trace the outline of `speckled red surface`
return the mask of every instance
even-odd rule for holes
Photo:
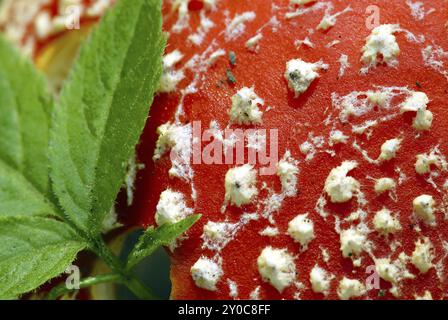
[[[174,253],[172,269],[173,287],[172,297],[176,299],[227,299],[229,291],[225,278],[230,278],[238,284],[239,297],[245,299],[256,286],[261,285],[261,297],[268,299],[292,298],[296,290],[293,285],[280,294],[270,285],[261,281],[256,262],[261,250],[268,245],[287,249],[297,256],[296,262],[298,278],[307,288],[300,293],[302,299],[322,299],[324,295],[312,293],[309,282],[309,272],[316,263],[336,275],[337,281],[343,276],[362,280],[367,278],[366,267],[375,263],[366,255],[360,268],[354,268],[350,259],[344,259],[341,254],[339,236],[334,229],[333,216],[325,221],[314,209],[330,170],[345,160],[359,160],[360,166],[351,174],[361,182],[368,201],[368,222],[372,219],[374,213],[385,206],[394,212],[399,212],[403,230],[392,237],[399,239],[403,245],[394,253],[390,252],[389,246],[384,238],[373,232],[368,236],[377,246],[375,253],[376,257],[390,256],[395,259],[402,250],[410,256],[419,235],[412,226],[412,199],[425,192],[434,196],[439,205],[443,196],[414,172],[415,155],[428,152],[431,147],[438,144],[445,155],[448,150],[446,140],[448,133],[448,112],[445,106],[448,86],[444,76],[423,65],[421,50],[422,44],[409,43],[402,32],[396,36],[401,50],[398,69],[381,65],[364,76],[359,75],[361,50],[370,31],[365,27],[367,5],[377,4],[381,10],[381,23],[399,23],[402,28],[427,36],[426,45],[434,43],[448,49],[446,4],[442,1],[430,2],[437,10],[424,20],[415,22],[405,1],[333,1],[336,13],[350,4],[354,11],[341,15],[334,27],[325,32],[317,31],[310,36],[306,29],[316,27],[322,18],[323,11],[304,15],[286,22],[282,14],[277,15],[281,25],[277,34],[265,27],[258,53],[249,52],[243,44],[272,16],[271,1],[228,1],[226,7],[232,18],[237,12],[256,11],[256,21],[247,24],[247,31],[237,40],[226,43],[220,33],[224,26],[222,6],[209,16],[218,25],[210,32],[200,49],[185,41],[185,34],[170,34],[167,52],[178,49],[186,55],[182,62],[187,61],[193,54],[200,53],[215,39],[219,48],[237,53],[237,65],[231,69],[237,80],[236,85],[219,85],[230,65],[226,57],[220,59],[208,72],[199,92],[186,97],[184,103],[187,121],[201,120],[205,127],[212,120],[217,120],[223,129],[227,124],[232,95],[243,86],[254,87],[256,92],[273,110],[264,113],[262,128],[279,129],[280,157],[287,148],[292,152],[293,157],[301,161],[297,197],[286,199],[280,211],[274,216],[281,235],[274,238],[263,237],[258,234],[268,223],[263,219],[249,224],[222,250],[224,275],[216,293],[197,288],[190,276],[190,268],[201,255],[212,257],[214,252],[201,249],[202,226],[208,221],[237,221],[242,212],[252,212],[254,207],[229,208],[224,215],[220,212],[224,197],[224,177],[230,165],[192,165],[195,172],[194,180],[198,195],[196,203],[188,203],[204,218],[188,233],[189,237]],[[413,114],[407,114],[376,127],[370,141],[365,136],[355,137],[372,158],[376,158],[384,141],[402,135],[403,143],[397,158],[380,166],[369,164],[349,144],[336,147],[336,157],[320,152],[311,162],[306,163],[298,148],[311,131],[316,135],[328,136],[329,129],[323,123],[327,116],[326,109],[331,107],[331,93],[347,94],[356,90],[360,91],[374,89],[374,85],[389,86],[408,86],[410,90],[423,91],[432,99],[428,107],[434,114],[434,122],[431,130],[416,140],[412,122]],[[179,98],[178,94],[158,96],[152,108],[148,124],[139,147],[139,158],[147,168],[139,174],[135,204],[128,212],[134,221],[148,225],[153,224],[158,195],[168,186],[190,195],[190,186],[177,179],[169,179],[168,174],[171,159],[167,156],[154,165],[151,159],[157,138],[155,132],[158,125],[171,120]],[[283,76],[286,62],[294,57],[313,62],[323,59],[331,67],[297,100],[289,90]],[[403,298],[414,298],[414,294],[422,295],[425,290],[430,290],[434,299],[443,298],[448,284],[439,280],[433,267],[427,274],[421,274],[409,263],[409,270],[417,275],[415,280],[404,280]],[[299,254],[299,247],[286,233],[288,223],[295,215],[307,212],[315,224],[316,239],[311,242],[307,251]],[[394,170],[398,165],[408,177],[405,183],[397,188],[398,201],[394,202],[387,194],[377,197],[373,190],[374,182],[365,176],[399,178]],[[447,239],[447,224],[440,210],[437,214],[437,227],[430,227],[420,222],[421,234],[429,237],[434,243],[437,262],[445,253],[440,242]],[[347,204],[329,206],[327,210],[343,219],[357,207],[353,200]],[[340,54],[348,55],[351,66],[343,77],[338,78]],[[298,51],[293,42],[307,36],[314,42],[315,48],[301,47]],[[281,188],[278,177],[260,178],[259,187],[263,180],[279,192]],[[331,258],[328,264],[323,262],[320,247],[328,248]],[[333,280],[330,299],[337,299],[336,290],[338,282]],[[368,297],[378,300],[379,290],[370,290]],[[335,39],[342,43],[327,49],[326,44]],[[177,18],[168,16],[165,23],[168,27]],[[381,280],[381,289],[386,290],[392,285]],[[199,13],[192,11],[194,29]],[[443,173],[436,183],[443,184],[447,175]],[[384,298],[392,298],[391,294],[386,291]],[[191,75],[181,84],[188,84]],[[259,199],[267,195],[260,193]]]

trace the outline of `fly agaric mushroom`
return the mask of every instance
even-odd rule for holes
[[[411,1],[376,1],[374,7],[368,0],[346,1],[319,1],[276,0],[264,1],[174,0],[164,2],[164,28],[169,34],[160,93],[156,98],[138,150],[137,160],[146,167],[138,172],[132,204],[121,201],[122,220],[131,225],[154,225],[156,216],[169,209],[204,214],[202,218],[172,252],[172,299],[350,299],[390,299],[394,298],[409,299],[427,292],[434,298],[446,298],[446,248],[448,229],[446,208],[448,113],[445,108],[448,50],[446,23],[447,10],[443,0],[423,4]],[[38,36],[34,16],[27,21],[18,23],[26,30],[17,41],[26,48],[26,39]],[[437,155],[437,161],[429,159],[424,171],[416,172],[416,161],[424,162],[424,155]],[[389,181],[389,187],[377,193],[378,181]],[[401,225],[391,234],[385,234],[391,223]],[[39,62],[44,51],[37,45],[35,59]],[[159,200],[168,191],[181,196]],[[391,214],[374,220],[375,214],[382,210]],[[4,31],[15,20],[1,20]],[[433,219],[423,219],[421,213],[429,210]],[[55,41],[50,37],[41,41],[51,47]],[[422,195],[429,195],[432,201],[418,201]],[[306,247],[295,240],[307,237]],[[430,258],[424,269],[418,262]],[[421,238],[428,245],[416,247]]]

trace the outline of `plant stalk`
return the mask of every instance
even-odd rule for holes
[[[119,282],[126,286],[136,296],[140,299],[149,300],[161,300],[153,293],[145,286],[141,282],[134,274],[132,271],[126,269],[125,265],[120,261],[118,257],[113,254],[102,238],[100,238],[95,241],[95,247],[91,249],[108,265],[112,272],[120,276],[121,280]]]
[[[65,282],[52,289],[45,299],[49,300],[55,300],[59,297],[72,291],[85,288],[104,283],[114,282],[117,283],[122,283],[122,276],[115,274],[107,274],[103,275],[95,276],[90,277],[80,280],[79,284],[79,288],[73,289],[68,289]]]

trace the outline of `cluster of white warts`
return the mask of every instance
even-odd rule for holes
[[[263,280],[268,282],[280,292],[294,283],[296,276],[294,257],[285,249],[278,249],[267,246],[261,253],[257,260],[258,270]],[[399,30],[398,25],[383,25],[374,29],[368,38],[361,59],[366,65],[366,70],[375,66],[380,56],[387,65],[394,65],[400,50],[393,34]],[[258,194],[256,170],[250,164],[230,169],[225,176],[225,202],[238,207],[252,203]],[[344,161],[340,166],[332,169],[325,183],[324,190],[332,203],[342,203],[350,201],[360,190],[360,183],[348,174],[358,166],[357,161]],[[229,110],[230,123],[241,125],[261,124],[263,113],[260,108],[265,102],[255,93],[254,88],[242,87],[232,98],[232,104]],[[309,63],[299,59],[294,59],[287,62],[284,76],[290,89],[296,98],[308,90],[314,80],[320,77],[318,71],[328,69],[328,65],[322,62]],[[156,222],[160,224],[177,222],[192,212],[186,205],[182,194],[168,190],[162,193],[157,209]],[[216,286],[223,274],[220,261],[201,256],[191,269],[192,277],[198,287],[213,291],[217,290]],[[412,127],[419,131],[430,130],[434,115],[427,109],[428,97],[423,92],[414,92],[403,104],[401,112],[416,112]],[[289,222],[287,234],[304,248],[315,238],[313,221],[305,213],[297,216]],[[358,256],[365,250],[366,234],[359,230],[352,228],[340,232],[341,252],[344,257]],[[432,267],[432,245],[427,237],[416,242],[411,261],[420,272],[425,273]],[[401,230],[400,220],[389,210],[384,208],[375,214],[373,221],[376,232],[386,236]],[[295,195],[298,170],[296,163],[283,160],[278,163],[278,172],[284,191],[289,192],[289,196]],[[435,201],[431,195],[422,195],[414,199],[413,206],[415,216],[431,224],[435,221]],[[395,285],[402,278],[406,277],[398,264],[387,259],[377,259],[376,263],[377,271],[383,279]],[[314,292],[328,294],[333,275],[317,265],[310,271],[310,281]],[[361,296],[366,293],[366,289],[360,281],[344,277],[339,283],[337,293],[342,300]],[[401,146],[401,139],[397,138],[386,141],[381,147],[381,152],[377,161],[385,162],[395,158]],[[443,165],[436,154],[422,154],[417,156],[415,167],[418,174],[429,173],[431,165]],[[395,190],[396,184],[392,178],[385,177],[375,181],[375,192],[379,194]],[[204,234],[216,239],[222,238],[225,231],[219,223],[213,223],[213,229],[209,223],[204,228]],[[184,77],[182,73],[173,73],[170,68],[182,58],[180,53],[176,52],[176,60],[168,64],[168,55],[164,62],[167,77],[178,76],[176,83]],[[175,90],[175,85],[165,91],[169,92]],[[263,38],[259,34],[256,38],[257,43]],[[303,4],[311,1],[302,1],[297,4]],[[340,142],[345,143],[347,137],[343,138]]]
[[[268,282],[280,292],[294,283],[296,272],[293,256],[285,249],[279,249],[267,247],[261,253],[257,261],[258,268],[262,279]],[[249,164],[229,170],[226,176],[226,200],[238,207],[252,202],[258,191],[256,187],[256,172]],[[358,181],[347,174],[357,166],[356,161],[345,161],[340,166],[332,169],[326,181],[324,189],[331,201],[335,203],[340,203],[350,201],[354,194],[359,191],[360,185]],[[192,212],[185,204],[182,194],[168,190],[162,193],[157,209],[156,220],[159,225],[166,223],[176,223]],[[192,276],[196,284],[202,288],[214,291],[222,275],[221,262],[202,256],[191,269]],[[308,245],[315,237],[313,221],[305,213],[297,216],[289,222],[287,233],[292,239],[306,249]],[[344,257],[357,257],[365,250],[367,239],[366,234],[355,228],[340,231],[341,252]],[[373,224],[376,231],[382,235],[386,236],[401,230],[401,225],[397,216],[384,207],[374,215]],[[410,261],[420,272],[425,273],[432,267],[432,246],[428,238],[418,240]],[[435,202],[432,196],[422,195],[414,199],[413,204],[415,215],[426,222],[435,222]],[[317,265],[310,274],[310,279],[314,292],[328,294],[329,283],[334,277]],[[387,261],[387,267],[384,259],[376,261],[379,274],[382,278],[395,284],[402,278],[402,271],[393,262]],[[342,299],[359,296],[364,293],[365,289],[352,279],[343,278],[337,292]],[[204,231],[210,239],[219,240],[226,236],[226,224],[209,223],[204,227]],[[394,180],[389,178],[380,178],[375,185],[375,191],[380,193],[389,191],[396,187]],[[393,274],[389,274],[393,269],[398,269]],[[383,268],[389,270],[385,275]]]

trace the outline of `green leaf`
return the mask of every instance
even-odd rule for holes
[[[33,187],[33,186],[21,173],[7,165],[0,160],[0,216],[39,215],[56,215],[55,210],[48,199],[41,193]]]
[[[55,214],[53,208],[46,198],[50,199],[48,165],[49,167],[48,154],[49,127],[52,102],[47,93],[43,77],[37,73],[31,63],[20,55],[4,38],[0,36],[0,173],[0,215],[22,215]]]
[[[156,250],[162,246],[167,246],[189,229],[200,219],[201,215],[191,215],[179,222],[174,224],[165,224],[155,229],[154,227],[150,227],[144,232],[127,258],[127,269],[130,269],[146,257],[149,256]]]
[[[87,246],[67,224],[48,218],[23,216],[21,217],[0,217],[0,299],[14,297],[34,289],[54,277],[62,273],[75,258],[77,253]]]
[[[69,79],[62,90],[59,107],[55,108],[50,143],[51,176],[54,190],[68,218],[80,228],[92,235],[99,234],[103,220],[111,208],[124,179],[127,162],[131,156],[146,121],[155,90],[158,86],[162,70],[162,56],[165,44],[165,38],[162,33],[161,0],[141,0],[125,1],[121,0],[103,17],[102,21],[82,49]]]

